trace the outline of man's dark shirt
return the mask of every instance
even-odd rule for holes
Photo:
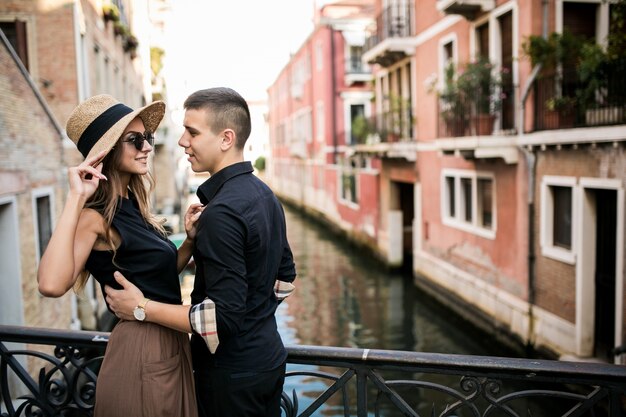
[[[282,206],[269,187],[255,176],[250,162],[241,162],[226,167],[210,177],[197,191],[200,202],[206,206],[199,220],[193,256],[196,264],[196,274],[191,299],[193,305],[200,303],[207,297],[215,303],[219,345],[215,354],[211,354],[202,338],[194,333],[191,341],[194,369],[201,370],[213,367],[220,367],[238,370],[261,371],[273,369],[282,364],[286,358],[286,352],[278,332],[274,314],[279,304],[273,290],[276,279],[293,283],[296,273],[292,253],[287,240],[285,219]]]

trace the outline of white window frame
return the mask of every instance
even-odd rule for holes
[[[31,193],[31,199],[33,223],[34,231],[33,229],[35,247],[36,263],[38,264],[41,257],[43,255],[40,251],[39,244],[39,223],[37,209],[37,199],[43,197],[48,197],[49,201],[50,219],[50,226],[53,231],[55,227],[54,193],[54,189],[51,187],[40,187],[42,188],[33,189]]]
[[[438,85],[438,89],[441,90],[445,87],[445,73],[446,69],[445,46],[450,43],[452,44],[452,57],[450,58],[454,64],[455,68],[459,69],[458,68],[458,43],[457,34],[454,32],[440,38],[439,40],[438,51],[438,66],[439,70]]]
[[[577,211],[575,202],[577,201],[577,181],[576,177],[558,176],[543,176],[541,184],[540,236],[540,240],[541,252],[543,256],[572,265],[575,264],[576,254],[575,256],[576,240],[575,225],[578,224],[577,219]],[[571,247],[569,250],[561,247],[555,246],[553,242],[554,212],[554,207],[553,196],[551,190],[555,186],[572,188],[572,203],[571,201],[572,213]]]
[[[346,158],[344,157],[338,166],[338,173],[337,177],[338,181],[338,185],[337,189],[338,193],[338,201],[344,205],[349,207],[355,210],[359,209],[360,194],[359,185],[360,185],[359,174],[360,168],[359,170],[360,163],[356,162],[354,167],[351,166],[352,158]],[[355,180],[355,196],[356,202],[350,200],[343,197],[343,177],[344,173],[353,175]]]
[[[497,194],[496,179],[494,174],[489,172],[452,169],[443,169],[441,176],[440,194],[441,202],[441,218],[444,225],[451,227],[489,239],[495,239],[497,228]],[[488,179],[492,181],[493,191],[491,213],[492,211],[492,224],[491,228],[487,228],[479,224],[478,201],[478,179]],[[464,211],[465,203],[462,198],[461,179],[471,179],[471,197],[472,217],[470,222],[464,220]],[[446,178],[450,177],[454,179],[454,195],[456,207],[454,216],[449,215],[450,202]]]
[[[371,101],[373,97],[373,92],[346,92],[341,95],[343,101],[344,121],[345,125],[344,127],[346,142],[347,145],[352,136],[351,131],[351,106],[356,105],[364,105],[364,115],[367,119],[371,117]]]
[[[555,30],[558,34],[563,32],[563,7],[565,2],[576,3],[586,3],[598,5],[597,15],[594,17],[596,21],[596,42],[601,45],[606,46],[607,39],[609,28],[609,8],[613,1],[595,0],[556,0],[555,9]]]

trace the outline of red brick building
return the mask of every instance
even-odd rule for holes
[[[304,206],[323,215],[352,235],[362,236],[362,222],[345,214],[338,173],[346,172],[344,161],[366,161],[348,164],[356,180],[357,197],[370,192],[370,199],[360,200],[354,211],[368,216],[375,231],[366,240],[389,265],[412,264],[417,284],[431,291],[468,319],[519,346],[527,345],[561,357],[593,358],[620,363],[625,360],[611,350],[626,343],[624,264],[624,200],[626,120],[623,97],[624,51],[603,55],[620,31],[612,16],[621,3],[559,1],[545,4],[539,1],[475,1],[435,0],[424,2],[378,0],[362,51],[362,61],[370,65],[372,98],[364,114],[369,117],[361,141],[334,140],[332,122],[313,113],[312,127],[326,126],[326,136],[319,138],[329,151],[341,149],[334,144],[346,144],[342,153],[326,152],[324,176],[305,174],[314,160],[315,141],[299,141],[291,129],[294,111],[299,106],[287,75],[325,29],[318,27],[269,91],[278,105],[271,106],[273,158],[281,165],[273,171],[277,190],[299,198]],[[604,61],[588,74],[580,69],[591,64],[582,54],[556,63],[548,57],[537,66],[537,55],[527,48],[529,40],[563,48],[572,35],[592,48]],[[311,91],[317,93],[325,85],[342,85],[344,74],[330,71],[324,80],[315,79]],[[311,109],[315,99],[303,96]],[[316,106],[337,105],[332,99]],[[341,120],[342,111],[335,111],[335,121]],[[351,129],[360,125],[351,120]]]
[[[8,158],[1,168],[2,174],[18,180],[4,180],[5,189],[0,191],[0,198],[15,202],[17,229],[7,228],[6,233],[19,231],[19,236],[7,237],[6,242],[15,239],[26,242],[19,245],[23,265],[20,274],[10,273],[1,275],[19,278],[23,284],[22,302],[14,302],[16,312],[21,309],[26,324],[65,328],[69,327],[94,329],[97,325],[93,308],[98,305],[96,286],[88,285],[84,296],[67,295],[71,303],[45,299],[38,294],[36,283],[37,261],[47,242],[43,234],[49,234],[61,211],[67,187],[65,169],[82,161],[82,157],[70,140],[65,137],[65,121],[74,107],[86,98],[96,94],[107,93],[133,107],[141,106],[150,100],[149,40],[145,32],[147,18],[147,0],[116,0],[103,2],[94,0],[0,0],[0,28],[21,64],[9,69],[11,58],[4,44],[6,70],[1,75],[10,77],[0,89],[4,109],[19,123],[2,130],[2,142],[10,152],[1,155]],[[38,306],[54,305],[60,311],[46,315]],[[33,209],[46,223],[45,227],[33,221]],[[40,117],[32,120],[40,112],[49,119],[44,125]],[[20,85],[25,96],[20,97],[13,89]],[[40,234],[38,245],[28,243]],[[39,146],[47,143],[49,148],[45,151]],[[49,208],[43,209],[44,200],[48,202]],[[18,148],[15,144],[25,144],[26,148]],[[30,183],[22,178],[35,178]],[[23,149],[18,154],[12,149]],[[25,198],[34,200],[28,204]]]

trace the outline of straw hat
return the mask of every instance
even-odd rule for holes
[[[109,151],[115,145],[130,122],[136,117],[140,117],[147,131],[155,132],[163,117],[165,110],[165,103],[161,101],[156,101],[144,107],[134,110],[121,103],[111,96],[106,94],[91,97],[77,106],[70,115],[66,125],[66,131],[68,136],[76,145],[85,158],[95,155],[102,151]]]

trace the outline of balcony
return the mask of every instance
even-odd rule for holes
[[[351,145],[351,151],[357,153],[366,153],[375,154],[389,158],[402,158],[411,161],[416,161],[417,145],[413,138],[413,125],[412,108],[408,105],[367,118],[361,117],[356,118],[352,123],[351,130],[346,138],[346,144]]]
[[[366,40],[363,59],[370,64],[378,64],[384,67],[388,67],[409,56],[413,55],[415,51],[415,46],[412,37],[414,29],[413,25],[414,19],[414,12],[413,3],[405,2],[398,2],[387,7],[376,19],[376,28]]]
[[[294,345],[286,347],[288,354],[285,387],[296,386],[289,393],[283,392],[281,406],[285,417],[321,415],[391,415],[420,416],[433,415],[537,417],[594,416],[619,417],[626,413],[626,367],[608,364],[493,357],[351,348]],[[92,416],[98,369],[109,338],[109,333],[30,328],[14,326],[0,326],[0,416]],[[315,385],[292,384],[305,378]],[[626,352],[626,347],[614,352],[618,356]]]
[[[347,63],[345,75],[345,82],[347,86],[351,86],[357,83],[364,83],[370,81],[372,75],[369,67],[363,64],[360,56],[351,56]]]
[[[490,11],[495,8],[495,0],[437,0],[436,9],[446,14],[454,14],[461,15],[468,20],[473,20],[481,13]]]
[[[582,80],[579,72],[575,70],[565,70],[537,79],[534,85],[534,131],[606,126],[626,124],[626,81],[624,77],[626,73],[626,60],[622,59],[608,64],[592,78]]]
[[[501,158],[508,164],[517,163],[519,154],[517,147],[515,131],[513,121],[514,112],[513,87],[512,83],[506,82],[496,87],[487,87],[480,85],[472,90],[440,95],[436,145],[443,154],[462,156],[467,160],[480,159]]]

